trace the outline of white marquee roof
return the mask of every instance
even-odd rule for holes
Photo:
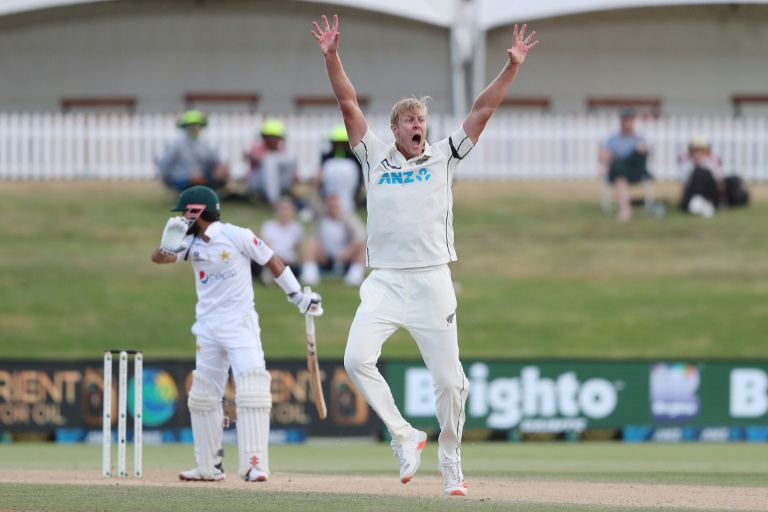
[[[544,18],[596,11],[620,9],[624,8],[734,3],[721,0],[472,0],[477,7],[477,20],[478,28],[485,30],[514,23]],[[298,1],[340,5],[393,15],[416,20],[433,25],[446,27],[451,26],[456,19],[459,5],[464,0],[293,0]],[[111,1],[116,0],[3,0],[0,4],[0,16],[34,10],[71,5]],[[768,0],[740,0],[736,3],[749,4],[768,4]]]

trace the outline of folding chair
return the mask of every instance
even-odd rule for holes
[[[642,181],[629,185],[634,186],[642,185],[643,189],[643,193],[642,202],[643,206],[648,212],[656,212],[656,203],[655,184],[652,176],[648,175]],[[616,213],[616,207],[613,195],[613,188],[606,178],[602,182],[600,197],[601,210],[606,214],[612,214]],[[633,206],[637,202],[632,199]]]

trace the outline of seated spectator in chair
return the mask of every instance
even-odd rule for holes
[[[630,186],[652,178],[647,169],[648,146],[645,138],[635,133],[635,114],[633,109],[625,108],[620,111],[620,131],[606,140],[600,151],[601,174],[615,189],[619,209],[617,219],[621,222],[629,221],[632,216]]]
[[[360,286],[364,277],[366,229],[362,221],[354,212],[343,212],[338,196],[331,195],[326,198],[324,212],[315,222],[314,231],[305,245],[304,263],[301,275],[301,281],[308,285],[318,285],[321,278],[321,270],[330,273],[344,274],[344,284],[351,287]]]
[[[183,136],[168,147],[163,156],[155,161],[160,173],[160,177],[164,184],[173,190],[182,191],[192,186],[201,185],[217,190],[225,186],[229,177],[228,166],[222,162],[217,152],[206,142],[199,137],[201,131],[207,124],[207,117],[202,112],[195,110],[189,110],[180,117],[177,125],[183,132]]]
[[[264,222],[260,231],[260,237],[286,265],[290,267],[296,277],[300,276],[301,266],[300,251],[305,235],[303,225],[296,220],[296,210],[292,201],[288,198],[283,198],[278,201],[275,210],[275,217]],[[261,264],[251,261],[252,276],[261,280],[265,285],[272,282],[271,272],[263,270]]]
[[[260,129],[261,142],[255,144],[244,154],[244,158],[249,162],[250,170],[246,177],[246,192],[249,196],[264,200],[274,208],[282,196],[290,195],[293,186],[297,181],[297,158],[285,148],[285,126],[280,120],[268,118],[264,121]]]
[[[680,180],[683,187],[679,208],[683,211],[706,217],[712,217],[720,204],[720,199],[724,189],[720,158],[712,153],[711,146],[708,141],[701,137],[694,137],[688,145],[688,152],[679,159]]]

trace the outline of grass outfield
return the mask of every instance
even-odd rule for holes
[[[612,510],[617,508],[550,503],[546,505],[491,499],[470,495],[471,500],[457,502],[440,497],[438,487],[433,498],[406,496],[396,493],[383,499],[373,494],[344,492],[345,477],[367,475],[396,480],[396,464],[386,444],[346,444],[331,440],[311,444],[274,446],[269,450],[274,475],[293,473],[297,483],[313,474],[336,475],[340,491],[328,493],[282,492],[270,490],[268,485],[258,488],[258,498],[249,490],[190,484],[185,487],[128,487],[130,477],[120,486],[115,478],[107,485],[47,485],[43,483],[0,483],[1,510],[183,510],[187,511],[220,510],[243,506],[265,510],[303,510],[307,511],[350,510]],[[534,484],[568,481],[582,483],[690,485],[741,487],[746,491],[768,492],[768,445],[726,444],[631,445],[610,443],[467,443],[464,447],[464,470],[470,483],[483,481],[484,477]],[[86,475],[100,475],[100,446],[60,445],[20,443],[0,446],[0,470],[58,470],[85,479]],[[178,470],[192,465],[192,447],[180,445],[145,446],[144,455],[145,472],[167,472],[173,479]],[[429,443],[422,457],[423,463],[416,480],[435,473],[432,462],[436,460],[436,443]],[[660,510],[653,507],[621,507],[621,510]]]
[[[451,266],[459,291],[458,321],[462,358],[499,357],[687,357],[766,358],[763,336],[768,329],[768,245],[763,224],[768,212],[768,188],[752,186],[754,202],[746,209],[727,211],[708,221],[671,211],[662,219],[642,214],[626,226],[599,212],[597,183],[460,182],[454,187],[457,248],[461,259]],[[0,230],[0,324],[0,358],[98,358],[104,348],[130,347],[144,350],[148,358],[194,358],[194,340],[189,331],[193,322],[195,295],[189,266],[157,266],[148,261],[176,198],[153,182],[4,182],[0,188],[0,208],[3,220]],[[300,358],[304,356],[303,321],[279,289],[255,286],[267,358]],[[356,290],[345,289],[338,281],[326,281],[318,289],[324,296],[326,315],[317,322],[321,357],[341,358],[349,326],[359,300]],[[224,202],[223,219],[257,230],[269,212],[251,205]],[[419,356],[407,333],[397,332],[384,348],[383,358]],[[671,203],[678,192],[674,185],[661,184],[658,192]]]

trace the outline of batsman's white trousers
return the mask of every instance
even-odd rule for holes
[[[260,338],[260,331],[258,315],[255,311],[251,310],[239,314],[213,319],[199,318],[192,328],[192,333],[197,337],[196,370],[209,379],[215,386],[221,397],[224,395],[230,364],[236,381],[243,373],[256,369],[266,369],[264,354]]]
[[[444,459],[440,463],[447,464],[460,462],[460,445],[465,417],[465,406],[469,385],[459,359],[456,312],[456,298],[448,265],[420,269],[396,270],[375,269],[360,287],[361,302],[351,327],[344,357],[345,368],[355,385],[388,428],[394,443],[401,443],[413,428],[402,416],[396,406],[389,386],[376,367],[384,342],[399,328],[407,329],[416,342],[432,378],[436,397],[436,415],[441,428],[439,443]]]

